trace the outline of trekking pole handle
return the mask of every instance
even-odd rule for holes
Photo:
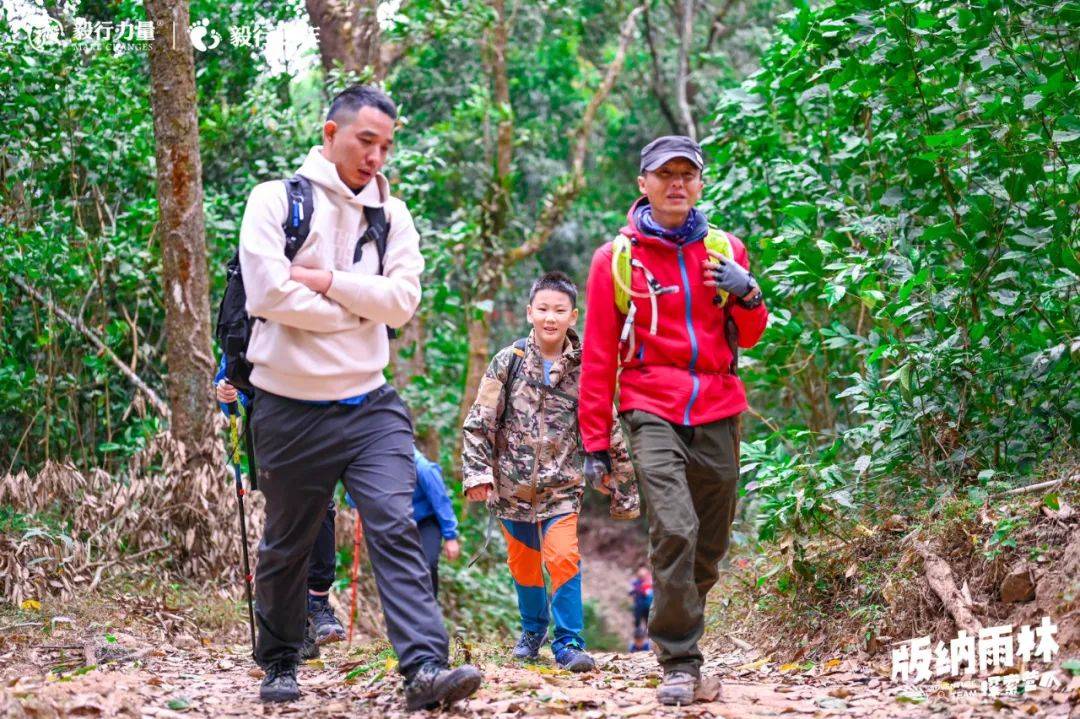
[[[239,410],[236,401],[227,405],[229,416],[229,427],[230,441],[232,446],[231,459],[235,467],[239,467],[241,457],[238,422]]]

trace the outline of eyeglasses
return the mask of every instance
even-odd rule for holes
[[[651,173],[664,183],[671,182],[677,178],[682,180],[685,183],[695,182],[701,178],[701,173],[697,171],[674,172],[670,170],[660,169]]]

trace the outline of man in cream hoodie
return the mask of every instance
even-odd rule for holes
[[[284,182],[261,183],[250,195],[241,227],[240,258],[249,314],[265,321],[255,322],[247,355],[254,367],[250,378],[255,389],[253,426],[260,487],[266,497],[266,519],[256,574],[257,661],[267,670],[259,694],[266,702],[297,699],[296,667],[304,633],[307,560],[338,477],[359,507],[390,641],[398,655],[409,710],[449,704],[473,694],[482,679],[474,666],[447,669],[448,641],[410,506],[416,481],[412,452],[413,428],[408,410],[382,374],[390,356],[387,329],[408,322],[418,306],[423,262],[413,221],[403,201],[390,196],[388,182],[380,172],[391,148],[397,112],[393,102],[378,89],[356,85],[334,98],[323,128],[323,145],[312,149],[298,172],[312,183],[313,205],[308,238],[291,263],[285,256],[283,223],[292,208]],[[367,226],[364,208],[382,208],[389,225],[382,275],[375,243],[368,243],[355,263],[354,251]]]

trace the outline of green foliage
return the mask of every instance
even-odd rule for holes
[[[787,13],[758,73],[719,102],[708,147],[712,158],[711,213],[744,238],[770,304],[773,321],[743,371],[758,410],[784,431],[758,436],[745,447],[761,540],[792,536],[796,542],[830,525],[837,513],[868,512],[895,504],[910,509],[950,486],[1023,475],[1053,446],[1075,441],[1079,427],[1076,356],[1080,346],[1077,311],[1080,118],[1075,70],[1080,64],[1076,3],[983,3],[840,0]]]
[[[1022,517],[1016,517],[1007,515],[1002,517],[996,522],[993,533],[987,539],[986,559],[991,560],[1001,555],[1005,549],[1015,549],[1017,544],[1015,533],[1029,524],[1028,520]]]
[[[10,505],[0,503],[0,535],[11,541],[16,543],[33,539],[42,539],[53,545],[70,545],[73,541],[69,527],[60,516],[51,512],[39,513],[25,513]]]
[[[126,188],[152,185],[153,134],[141,108],[149,101],[141,63],[137,56],[85,51],[76,44],[49,46],[31,53],[0,18],[1,104],[18,111],[24,121],[1,123],[0,144],[6,149],[0,159],[6,220],[0,227],[0,240],[6,250],[0,258],[0,289],[6,306],[0,333],[0,390],[5,410],[0,415],[0,432],[15,439],[0,461],[20,467],[42,456],[67,457],[77,457],[96,452],[98,442],[111,443],[123,417],[132,414],[131,393],[104,358],[85,351],[81,336],[29,301],[5,278],[15,272],[34,286],[63,300],[63,306],[98,330],[108,347],[136,367],[158,358],[160,349],[145,340],[159,310],[153,292],[153,251],[148,240],[157,213],[153,194],[123,197]],[[145,436],[137,427],[148,419],[140,406],[128,427],[136,437]]]
[[[17,274],[95,332],[114,354],[163,395],[164,355],[164,317],[159,276],[160,250],[154,233],[157,216],[147,54],[137,50],[114,52],[111,47],[73,40],[32,48],[22,33],[13,32],[7,12],[0,14],[0,104],[8,117],[21,119],[0,125],[0,172],[5,222],[0,223],[0,295],[5,306],[0,335],[0,433],[13,439],[0,454],[0,470],[36,467],[49,458],[72,459],[84,467],[115,468],[162,428],[158,419],[105,354],[96,351],[81,334],[25,295],[9,278]],[[265,64],[250,51],[223,43],[221,52],[197,57],[206,222],[215,300],[220,295],[226,258],[234,251],[242,204],[256,182],[290,174],[313,140],[323,102],[321,97],[289,98],[289,79],[264,75]],[[198,4],[193,13],[218,25],[268,23],[282,18],[282,6]],[[143,19],[142,9],[130,3],[102,8],[92,5],[80,9],[80,17],[99,20]]]
[[[715,222],[745,238],[773,315],[766,336],[744,359],[742,373],[756,411],[768,422],[749,427],[742,455],[759,538],[792,551],[791,563],[774,576],[783,592],[811,574],[805,540],[822,532],[839,534],[875,513],[929,506],[943,493],[955,492],[976,504],[1026,473],[1055,445],[1075,443],[1080,425],[1076,373],[1080,119],[1077,115],[1077,3],[838,0],[777,16],[773,0],[746,0],[694,42],[692,104],[709,129],[707,210]],[[418,223],[426,261],[419,342],[401,348],[402,366],[417,358],[423,372],[394,379],[413,410],[419,433],[439,439],[442,466],[451,466],[468,352],[465,318],[486,314],[497,347],[522,334],[521,296],[538,269],[562,269],[582,280],[593,249],[615,232],[635,195],[636,151],[650,138],[673,129],[652,76],[675,77],[672,48],[637,41],[590,137],[585,187],[542,253],[508,273],[496,298],[475,303],[476,271],[485,259],[520,241],[535,227],[543,198],[564,176],[572,131],[612,55],[618,25],[634,3],[556,0],[517,4],[507,58],[512,108],[496,106],[490,75],[492,14],[486,2],[415,0],[401,4],[383,39],[405,51],[385,82],[404,117],[388,172]],[[0,174],[3,221],[0,225],[0,431],[7,439],[0,469],[34,469],[53,457],[112,472],[161,428],[158,420],[110,360],[10,281],[17,273],[97,333],[114,354],[161,393],[165,367],[147,55],[77,42],[34,48],[12,30],[5,10],[0,21]],[[289,175],[315,142],[328,95],[351,78],[318,69],[302,77],[273,74],[259,53],[223,43],[218,52],[196,55],[207,238],[215,304],[247,195],[256,183]],[[462,625],[504,629],[517,621],[502,572],[448,566],[444,578],[451,594],[477,600],[451,609]],[[481,208],[491,200],[495,127],[509,116],[516,127],[509,218],[501,237],[486,237]],[[215,24],[272,26],[304,15],[300,3],[196,1],[191,14]],[[100,20],[143,19],[139,3],[80,4],[80,16]],[[652,27],[670,26],[671,8],[649,3]],[[483,527],[468,519],[465,547],[479,546]],[[1014,527],[1004,527],[990,552],[1006,546]],[[760,71],[736,84],[760,55]]]
[[[583,606],[584,628],[583,634],[586,647],[595,652],[621,652],[626,650],[621,638],[608,626],[605,618],[595,600],[585,600]]]
[[[455,563],[443,561],[440,565],[440,598],[450,625],[455,628],[452,633],[462,632],[470,641],[487,636],[505,636],[516,631],[520,621],[514,596],[512,579],[505,567],[505,543],[498,529],[490,528],[490,542],[487,535],[489,528],[486,513],[482,516],[467,514],[459,525],[459,534],[465,555]],[[471,568],[467,563],[482,551],[482,555]]]

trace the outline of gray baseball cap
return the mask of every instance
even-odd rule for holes
[[[700,171],[704,167],[704,158],[700,146],[692,139],[686,136],[662,136],[652,141],[641,150],[640,172],[654,171],[673,158],[682,157],[693,163]]]

